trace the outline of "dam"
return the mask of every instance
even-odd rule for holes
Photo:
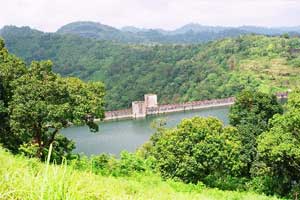
[[[234,104],[235,98],[233,97],[218,99],[207,100],[187,102],[183,103],[171,104],[159,105],[157,101],[157,94],[144,94],[144,101],[136,101],[132,102],[132,107],[128,109],[119,110],[113,111],[109,111],[105,112],[105,116],[104,121],[116,120],[125,119],[134,119],[145,118],[146,116],[153,115],[165,114],[169,113],[196,110],[221,107],[228,106]],[[275,93],[278,99],[286,99],[288,95],[288,92],[283,92],[279,93]]]

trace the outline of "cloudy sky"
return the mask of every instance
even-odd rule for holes
[[[190,22],[208,25],[237,26],[242,25],[275,26],[295,26],[300,25],[300,0],[1,0],[0,23],[0,27],[5,25],[30,26],[37,29],[45,31],[54,31],[64,24],[76,21],[94,21],[113,26],[120,27],[130,25],[147,28],[162,28],[172,30]]]

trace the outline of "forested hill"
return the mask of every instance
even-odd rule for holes
[[[58,29],[56,33],[61,34],[68,34],[75,35],[87,38],[110,41],[120,42],[124,43],[145,44],[153,44],[157,43],[170,44],[190,44],[201,43],[209,41],[223,38],[228,37],[234,37],[243,34],[247,34],[252,33],[250,30],[248,31],[237,28],[226,27],[212,27],[197,25],[187,25],[173,31],[167,31],[160,29],[141,29],[134,27],[126,27],[120,30],[113,27],[93,22],[75,22],[66,25]],[[278,34],[278,32],[274,32],[274,34]]]
[[[144,93],[158,93],[160,103],[180,102],[232,96],[246,87],[250,87],[265,91],[273,91],[285,90],[293,85],[300,85],[300,39],[296,37],[271,37],[251,35],[242,36],[231,39],[224,39],[200,45],[144,45],[122,44],[85,38],[71,35],[63,35],[51,33],[44,33],[26,28],[7,27],[0,32],[5,40],[8,50],[29,62],[33,60],[51,59],[55,65],[55,70],[65,76],[76,76],[86,80],[100,80],[105,83],[107,91],[106,101],[108,110],[130,107],[131,101],[142,99]]]
[[[113,41],[128,43],[130,42],[133,43],[137,43],[146,42],[146,40],[143,40],[144,38],[138,36],[132,33],[126,32],[122,32],[122,31],[110,26],[101,24],[100,23],[90,22],[75,22],[66,25],[60,28],[56,31],[56,33],[64,35],[64,34],[68,34],[75,35],[82,37],[96,39],[102,40]]]
[[[199,24],[187,24],[175,30],[153,29],[139,28],[131,26],[127,26],[120,29],[111,26],[89,21],[79,21],[67,24],[58,29],[55,33],[62,35],[74,35],[86,38],[130,44],[197,44],[229,37],[236,37],[240,35],[255,34],[274,36],[279,36],[287,33],[290,35],[300,35],[300,26],[296,27],[280,27],[274,28],[250,26],[231,27],[217,26],[206,26]],[[10,31],[17,27],[10,26],[6,26],[0,30],[0,32],[5,32]],[[27,29],[31,29],[28,26]]]
[[[249,26],[233,27],[211,26],[205,26],[198,24],[188,24],[172,31],[161,29],[144,29],[133,27],[126,27],[119,29],[106,25],[94,22],[75,22],[65,25],[59,29],[58,29],[56,33],[77,35],[82,37],[126,43],[144,43],[151,44],[155,43],[174,44],[191,44],[200,43],[220,39],[227,37],[234,37],[251,33],[255,34],[272,35],[280,35],[285,33],[289,33],[292,35],[300,35],[300,27],[290,27],[272,28]]]

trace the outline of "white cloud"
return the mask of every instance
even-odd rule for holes
[[[54,31],[61,26],[70,22],[91,20],[118,27],[128,25],[132,25],[140,27],[173,29],[187,23],[199,23],[209,25],[230,25],[235,26],[247,24],[253,25],[274,26],[288,26],[299,25],[300,11],[300,1],[296,0],[183,0],[85,0],[3,0],[6,2],[1,2],[0,23],[0,27],[8,24],[12,24],[20,26],[26,25],[46,31]]]

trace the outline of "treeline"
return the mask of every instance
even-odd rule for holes
[[[132,101],[141,99],[145,93],[157,93],[160,103],[173,103],[233,96],[245,88],[255,88],[265,92],[286,90],[292,85],[299,84],[300,64],[300,54],[293,50],[300,49],[300,38],[291,38],[287,35],[281,37],[249,36],[243,36],[232,39],[226,39],[201,45],[128,45],[83,38],[69,35],[47,34],[26,28],[11,28],[1,31],[9,50],[29,63],[33,60],[40,60],[51,59],[54,63],[54,71],[64,76],[74,76],[86,80],[101,81],[106,85],[107,94],[105,98],[106,102],[105,110],[112,110],[130,107]]]

